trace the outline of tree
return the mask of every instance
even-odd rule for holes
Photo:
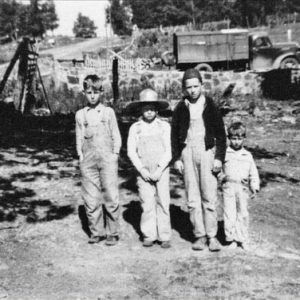
[[[2,2],[0,2],[0,36],[3,37],[7,36],[11,39],[15,39],[17,37],[17,33],[18,29],[17,30],[18,18],[18,11],[21,5],[19,4],[14,0],[5,0]]]
[[[58,27],[58,18],[56,12],[55,5],[53,0],[49,0],[41,4],[41,13],[43,17],[43,21],[44,27],[46,30],[50,30],[53,32],[54,29]]]
[[[106,8],[106,22],[110,24],[115,34],[120,35],[130,35],[132,31],[132,25],[131,21],[132,17],[132,12],[130,6],[123,2],[121,4],[120,0],[110,0],[110,6]]]
[[[28,12],[29,12],[30,16],[28,24],[27,33],[30,34],[35,37],[43,37],[43,35],[46,31],[46,29],[43,22],[43,17],[41,9],[40,1],[38,0],[31,0],[30,5]]]
[[[140,0],[127,0],[123,2],[131,7],[133,15],[132,23],[137,25],[140,28],[152,28],[157,27],[161,25],[166,26],[185,24],[190,21],[190,16],[186,9],[187,6],[186,1],[178,0],[163,0],[165,1],[157,0],[142,1]]]
[[[73,32],[74,33],[76,37],[85,37],[83,38],[91,37],[95,37],[96,35],[95,31],[97,28],[94,23],[94,21],[90,19],[90,18],[79,13],[77,19],[74,23]]]
[[[18,14],[18,25],[19,31],[21,35],[29,35],[35,37],[43,37],[47,30],[53,30],[58,27],[58,18],[55,10],[55,6],[53,0],[48,0],[44,1],[38,0],[31,0],[30,5],[23,5],[19,7]]]
[[[296,12],[300,12],[300,5],[299,0],[210,0],[123,0],[124,1],[117,0],[123,5],[130,6],[132,11],[132,23],[137,25],[140,28],[153,28],[161,25],[168,26],[186,24],[190,22],[194,24],[202,24],[206,22],[221,21],[228,18],[234,26],[253,27],[267,24],[267,15],[273,15],[280,16]],[[115,11],[111,11],[112,19]]]

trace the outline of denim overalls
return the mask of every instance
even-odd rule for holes
[[[186,145],[182,153],[182,158],[184,165],[184,180],[186,188],[187,198],[187,202],[190,214],[190,219],[194,229],[194,234],[196,238],[205,237],[212,238],[216,236],[217,230],[217,215],[216,211],[217,193],[217,180],[212,172],[214,157],[214,149],[205,150],[205,129],[201,113],[197,118],[193,119],[191,118],[186,141]]]
[[[109,126],[108,108],[104,107],[98,112],[99,116],[96,122],[88,122],[87,117],[87,110],[83,109],[83,123],[84,139],[82,147],[83,159],[80,165],[82,180],[82,197],[84,201],[90,229],[92,236],[118,235],[119,226],[118,222],[119,214],[118,175],[118,155],[113,153],[113,141]]]
[[[144,237],[144,241],[153,241],[158,240],[162,242],[171,240],[171,231],[169,207],[170,203],[169,180],[169,168],[166,168],[163,173],[159,181],[155,182],[147,182],[139,175],[137,178],[137,183],[143,211],[142,213],[140,226]],[[161,158],[166,150],[166,146],[164,145],[163,132],[158,131],[151,134],[143,135],[142,133],[138,133],[137,152],[144,167],[151,173],[155,171]]]

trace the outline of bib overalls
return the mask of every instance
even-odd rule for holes
[[[119,215],[118,174],[117,176],[118,166],[118,155],[113,152],[113,142],[108,122],[109,122],[106,112],[107,108],[103,107],[99,113],[97,120],[92,122],[88,122],[85,109],[83,114],[84,124],[84,138],[82,147],[83,159],[81,162],[80,167],[82,178],[82,195],[88,219],[90,231],[92,236],[118,235],[119,227],[118,219]]]
[[[205,133],[205,128],[203,122],[202,114],[197,114],[194,119],[191,116],[190,124],[186,141],[186,145],[182,153],[182,158],[184,165],[184,180],[186,188],[187,198],[187,204],[189,209],[191,222],[193,226],[194,236],[198,238],[207,236],[209,238],[215,237],[217,232],[217,216],[216,212],[217,192],[217,180],[212,172],[214,157],[214,149],[206,150],[204,141]]]
[[[171,231],[169,207],[170,203],[169,180],[169,168],[167,167],[164,171],[159,181],[155,182],[146,182],[141,176],[137,176],[137,183],[143,212],[142,213],[140,226],[144,237],[144,241],[153,241],[158,240],[162,242],[171,240]],[[166,150],[166,146],[163,137],[163,133],[158,130],[150,134],[148,133],[144,136],[142,132],[139,133],[137,145],[137,153],[144,167],[151,173],[155,172],[161,158],[164,154]]]

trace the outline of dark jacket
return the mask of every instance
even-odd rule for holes
[[[226,151],[226,135],[223,120],[219,110],[216,106],[211,98],[206,97],[206,101],[204,107],[203,114],[203,118],[205,129],[205,144],[206,150],[216,147],[215,155],[215,159],[219,159],[220,161],[224,162],[225,155]],[[185,100],[181,100],[177,105],[174,110],[172,120],[171,135],[171,139],[173,162],[180,158],[182,151],[186,145],[185,143],[190,122],[190,113],[188,108],[185,102]]]

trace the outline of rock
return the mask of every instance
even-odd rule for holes
[[[248,114],[248,112],[246,111],[239,111],[235,113],[239,116],[247,116]]]
[[[262,117],[263,116],[263,112],[256,106],[253,110],[252,113],[253,116],[258,117]]]
[[[300,100],[296,101],[295,101],[291,104],[294,106],[300,106]]]
[[[8,297],[8,294],[5,292],[1,292],[0,290],[0,299],[3,299]]]
[[[296,118],[292,116],[283,116],[281,119],[281,121],[288,123],[293,124],[293,125],[296,124]]]
[[[295,109],[291,112],[294,114],[299,114],[300,112],[300,108],[296,108],[298,109]]]
[[[0,271],[9,269],[8,265],[4,263],[3,264],[0,260]]]

